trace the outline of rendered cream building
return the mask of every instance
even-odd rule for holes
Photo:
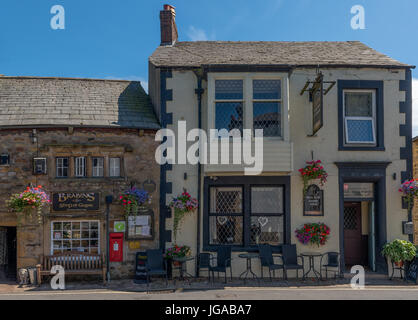
[[[236,276],[245,270],[245,260],[236,257],[239,253],[257,250],[258,243],[271,243],[280,252],[280,244],[297,244],[298,253],[309,251],[327,252],[334,251],[341,253],[342,265],[363,264],[372,270],[385,271],[388,266],[380,253],[383,244],[397,238],[408,239],[408,235],[403,234],[402,222],[411,220],[398,192],[400,183],[410,177],[412,172],[411,109],[411,67],[388,57],[359,42],[229,42],[217,41],[195,42],[178,42],[174,8],[167,5],[161,13],[161,44],[149,58],[149,92],[162,126],[177,131],[178,121],[186,120],[188,129],[264,129],[263,173],[257,176],[244,176],[243,166],[215,165],[166,164],[161,167],[160,245],[168,248],[174,241],[172,234],[172,217],[167,204],[185,189],[199,199],[200,208],[198,213],[187,217],[176,239],[177,244],[191,246],[193,253],[216,250],[220,246],[231,246],[233,251],[232,270]],[[298,169],[313,159],[320,159],[329,175],[323,189],[323,216],[305,216],[303,205],[303,184]],[[318,249],[300,244],[295,236],[295,229],[312,222],[323,222],[331,228],[329,241]],[[322,72],[325,90],[334,84],[324,97],[321,128],[314,134],[313,104],[308,91],[301,93],[307,84],[310,89],[318,74]],[[259,262],[252,266],[259,275]]]

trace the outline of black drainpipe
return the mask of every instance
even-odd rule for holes
[[[201,164],[199,160],[198,165],[198,186],[197,197],[199,204],[197,218],[197,242],[196,257],[197,257],[195,266],[196,272],[196,276],[199,277],[199,270],[198,266],[199,264],[200,242],[200,234],[201,236],[200,228],[200,224],[201,218],[200,220],[201,202]],[[201,129],[202,125],[202,119],[201,115],[202,109],[202,95],[204,91],[202,87],[202,74],[199,69],[196,73],[197,79],[197,89],[194,90],[197,95],[198,103],[198,129]],[[201,152],[200,148],[198,152]],[[199,137],[200,142],[201,137]]]

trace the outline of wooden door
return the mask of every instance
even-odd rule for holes
[[[362,265],[362,240],[361,217],[361,203],[344,203],[344,250],[345,264],[350,266],[355,265]]]

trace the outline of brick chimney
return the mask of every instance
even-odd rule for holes
[[[177,41],[178,37],[177,27],[175,22],[175,18],[176,14],[175,11],[175,7],[170,5],[166,4],[164,6],[164,10],[160,11],[160,17],[161,39],[161,45],[173,45]]]

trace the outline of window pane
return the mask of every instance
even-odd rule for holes
[[[283,187],[251,187],[251,213],[254,214],[280,213],[284,213],[283,206]]]
[[[265,100],[274,99],[280,99],[281,97],[281,81],[279,80],[253,80],[253,98],[256,99],[267,99]]]
[[[109,166],[110,170],[109,171],[109,175],[112,177],[120,177],[120,158],[110,158],[109,161]]]
[[[250,242],[252,245],[263,244],[267,244],[276,245],[283,244],[284,240],[284,229],[283,216],[252,216],[251,219],[250,238]]]
[[[263,136],[281,136],[281,119],[280,112],[281,107],[280,103],[274,102],[254,102],[253,107],[253,122],[254,129],[263,129]]]
[[[215,128],[219,130],[222,129],[226,129],[229,131],[233,129],[238,129],[242,132],[243,124],[243,104],[239,102],[237,103],[216,103]]]
[[[233,213],[242,213],[242,189],[239,187],[211,187],[211,197],[210,212],[219,214],[226,213],[228,214]]]
[[[374,196],[374,184],[372,183],[345,183],[344,186],[344,197],[347,198],[373,198]]]
[[[220,100],[238,100],[243,99],[243,80],[215,80],[215,99]]]
[[[348,138],[347,136],[347,142],[368,142],[373,143],[374,141],[372,120],[352,120],[348,119],[346,121]]]
[[[93,168],[92,173],[93,177],[101,177],[105,174],[103,174],[104,160],[103,158],[93,158],[92,160],[93,164]]]
[[[345,92],[345,115],[347,116],[360,117],[358,116],[367,117],[373,117],[372,102],[372,92]]]
[[[75,159],[75,176],[78,177],[84,177],[85,175],[85,157],[78,157],[76,158]]]
[[[209,221],[210,227],[209,226],[210,240],[210,244],[218,244],[243,245],[243,216],[211,216]]]

